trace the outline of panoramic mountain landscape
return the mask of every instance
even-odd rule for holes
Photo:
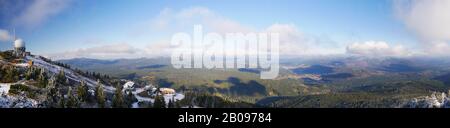
[[[258,69],[253,69],[209,70],[203,69],[182,71],[174,69],[168,64],[169,59],[162,58],[154,59],[124,59],[111,61],[87,59],[77,59],[65,60],[59,61],[82,69],[109,74],[114,74],[115,77],[126,79],[134,79],[140,81],[153,80],[157,85],[179,89],[197,90],[223,96],[232,99],[239,100],[259,106],[272,107],[411,107],[407,105],[415,99],[429,96],[434,93],[446,93],[450,88],[448,81],[450,62],[440,59],[433,59],[411,58],[406,59],[392,58],[339,57],[328,60],[302,59],[287,59],[281,64],[282,69],[279,77],[274,80],[262,80],[258,79]],[[427,63],[432,60],[435,63]]]
[[[343,1],[323,0],[312,1],[306,0],[296,0],[198,1],[194,0],[156,1],[134,1],[46,0],[0,0],[0,108],[446,108],[450,107],[450,27],[450,2],[443,0],[347,0]]]
[[[260,70],[251,68],[231,69],[176,69],[171,66],[168,58],[150,58],[103,60],[82,58],[54,61],[40,56],[32,55],[19,59],[11,55],[11,51],[1,53],[1,74],[2,85],[2,107],[154,107],[161,106],[155,101],[160,95],[165,107],[255,107],[308,108],[312,107],[351,108],[365,108],[436,107],[449,107],[447,92],[450,88],[450,67],[450,63],[447,59],[399,58],[371,58],[351,56],[347,57],[336,57],[332,59],[287,59],[282,61],[280,74],[276,79],[270,80],[259,79]],[[165,94],[163,88],[176,90],[175,94]],[[99,90],[104,94],[97,95]],[[431,61],[435,63],[427,63]]]

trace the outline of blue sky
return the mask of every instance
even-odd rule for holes
[[[172,34],[179,31],[192,31],[193,24],[197,24],[195,20],[185,28],[176,24],[183,24],[183,19],[169,18],[165,29],[158,29],[153,25],[155,20],[161,19],[162,12],[170,12],[162,17],[175,17],[178,13],[194,8],[200,8],[213,13],[214,17],[218,17],[257,31],[265,30],[276,24],[282,24],[293,26],[303,37],[321,42],[324,48],[335,48],[344,53],[346,46],[356,42],[363,43],[367,41],[378,42],[385,42],[390,46],[401,45],[403,49],[415,50],[421,47],[416,36],[408,28],[403,21],[396,17],[394,10],[393,2],[389,0],[259,0],[167,0],[161,1],[139,0],[88,0],[66,1],[52,4],[53,0],[41,0],[46,2],[51,8],[43,8],[48,10],[35,10],[44,12],[44,15],[37,12],[26,15],[28,9],[38,2],[30,1],[20,2],[7,0],[8,5],[13,7],[0,6],[4,10],[10,9],[18,11],[3,12],[0,24],[0,29],[9,31],[15,27],[18,36],[27,42],[27,47],[32,53],[45,55],[64,54],[70,51],[89,51],[105,46],[119,44],[128,46],[132,49],[144,47],[151,47],[152,43],[164,42],[164,40],[169,40]],[[35,15],[43,17],[31,25],[23,20],[23,15],[31,17]],[[2,39],[1,50],[10,49],[12,44]],[[59,8],[54,9],[53,6],[63,6]],[[87,54],[76,54],[82,57]]]

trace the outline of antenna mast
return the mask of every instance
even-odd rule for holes
[[[13,28],[14,42],[16,39],[16,35],[15,28]]]

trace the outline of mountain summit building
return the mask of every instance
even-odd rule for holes
[[[22,57],[26,56],[27,52],[26,51],[25,42],[21,39],[16,39],[14,42],[14,55],[18,57]]]
[[[15,55],[17,57],[24,57],[28,55],[30,55],[30,53],[28,52],[26,52],[26,44],[24,40],[19,38],[16,38],[15,31],[14,32],[14,37],[13,46],[14,44],[13,55]]]

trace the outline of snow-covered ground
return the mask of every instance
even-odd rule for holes
[[[172,100],[172,98],[176,100],[180,100],[184,99],[184,95],[180,93],[175,93],[177,94],[170,94],[164,95],[164,101],[166,101],[166,103],[169,103],[169,100]],[[144,97],[137,95],[142,92],[135,91],[133,93],[135,97],[136,95],[136,99],[138,99],[138,101],[142,101],[151,102],[153,103],[154,99],[148,97]]]
[[[123,86],[124,89],[128,89],[128,88],[132,89],[133,88],[135,83],[131,81],[127,81],[129,82],[126,82]]]
[[[170,95],[165,95],[163,96],[166,104],[167,106],[169,102],[170,101],[174,99],[175,101],[184,99],[185,96],[183,94],[177,93],[173,95],[168,94]],[[136,94],[135,93],[135,97],[139,101],[132,104],[132,108],[139,108],[139,107],[138,103],[141,102],[147,102],[154,103],[154,99],[153,98],[143,97]]]
[[[401,107],[414,108],[450,108],[450,94],[450,90],[448,94],[442,93],[434,93],[430,95],[432,96],[427,96],[423,97],[415,98],[409,101],[404,105]]]
[[[133,103],[133,108],[138,108],[138,103],[139,102],[147,102],[154,103],[154,99],[152,98],[139,96],[138,94],[148,90],[150,88],[145,87],[143,88],[136,88],[135,91],[132,92],[138,101],[138,102],[137,102]],[[164,99],[166,103],[166,105],[168,104],[170,100],[175,100],[175,101],[184,99],[185,96],[184,95],[180,93],[175,93],[177,94],[169,94],[163,95]]]
[[[38,102],[32,99],[24,97],[25,96],[15,95],[8,95],[8,93],[10,89],[10,86],[14,83],[0,83],[0,108],[33,108],[38,107]],[[22,83],[24,82],[20,81],[16,83]]]
[[[78,74],[71,70],[60,66],[48,63],[37,56],[36,57],[28,56],[27,55],[26,60],[30,60],[33,61],[33,65],[35,65],[39,67],[41,67],[54,74],[58,74],[61,70],[63,70],[67,78],[72,80],[75,81],[80,82],[81,80],[85,81],[87,85],[93,88],[97,86],[97,81],[95,80],[90,79]],[[113,93],[115,90],[115,88],[110,86],[103,86],[106,92]]]
[[[27,63],[17,63],[19,64],[15,64],[15,66],[22,67],[28,67],[30,65]]]
[[[0,95],[3,94],[7,94],[9,92],[10,86],[12,84],[8,83],[0,83]]]
[[[139,102],[135,102],[132,104],[132,108],[139,108]]]
[[[166,103],[167,105],[169,102],[169,101],[174,99],[175,101],[184,99],[185,96],[183,94],[177,93],[175,94],[169,94],[163,95]]]
[[[149,102],[153,103],[154,101],[154,99],[153,98],[143,97],[136,94],[134,94],[134,95],[138,101],[139,102]]]
[[[204,108],[199,106],[193,105],[195,106],[191,106],[191,108]],[[190,106],[182,106],[184,107],[180,107],[183,108],[190,108]]]
[[[0,94],[0,108],[34,108],[38,107],[38,102],[32,99],[27,98],[22,96],[13,96],[2,94]]]
[[[139,101],[149,101],[153,103],[154,99],[146,97],[139,96],[138,94],[143,92],[147,90],[148,89],[142,88],[136,88],[135,91],[132,92],[136,97],[138,100]],[[163,95],[167,104],[169,101],[170,100],[174,99],[177,100],[181,100],[185,97],[183,96],[185,95],[178,93],[174,94],[169,94]]]
[[[97,81],[83,76],[77,73],[72,70],[56,65],[48,63],[45,61],[39,58],[39,56],[34,57],[30,56],[26,56],[25,60],[29,61],[33,61],[33,65],[43,68],[48,72],[54,74],[58,74],[62,69],[64,72],[66,77],[71,80],[79,82],[81,81],[85,81],[87,86],[89,86],[93,88],[97,86]],[[0,108],[11,108],[13,107],[20,108],[37,107],[37,101],[21,96],[11,96],[6,94],[9,92],[10,86],[14,83],[0,83]],[[123,86],[126,88],[132,87],[132,93],[137,99],[139,101],[133,104],[133,108],[139,107],[138,103],[141,102],[148,102],[153,103],[154,99],[152,98],[139,96],[138,94],[148,90],[155,91],[154,87],[150,85],[142,88],[133,88],[135,82],[129,81]],[[174,94],[169,94],[163,95],[166,105],[172,100],[182,100],[185,96],[179,92]],[[116,89],[110,86],[103,86],[105,91],[113,94]],[[16,64],[16,66],[24,67],[29,65],[24,63],[22,64]],[[25,81],[20,81],[15,84],[23,84]]]

